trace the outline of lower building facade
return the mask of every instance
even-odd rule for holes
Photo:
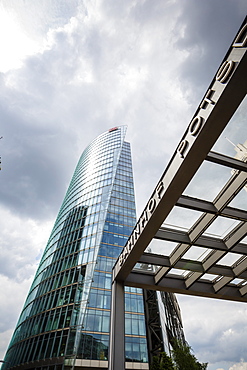
[[[95,369],[108,367],[108,358],[111,288],[111,271],[136,222],[136,216],[130,144],[125,141],[126,125],[111,129],[98,136],[84,151],[78,163],[58,215],[29,292],[4,360],[3,369],[23,369],[56,370],[70,368]],[[147,369],[151,356],[159,351],[170,351],[170,336],[183,336],[182,326],[175,298],[172,294],[148,293],[136,288],[125,287],[125,345],[126,369]],[[174,324],[175,317],[177,329]]]

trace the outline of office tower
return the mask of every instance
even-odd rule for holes
[[[130,147],[129,143],[125,142],[126,126],[113,128],[97,137],[84,151],[79,161],[59,212],[19,320],[5,357],[4,368],[29,369],[57,369],[68,368],[95,369],[107,367],[111,292],[111,273],[112,267],[126,242],[136,221],[134,193]],[[126,331],[125,343],[127,368],[148,369],[148,360],[143,293],[140,289],[126,287],[125,301],[126,309],[125,319]]]

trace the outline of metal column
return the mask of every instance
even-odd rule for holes
[[[124,290],[124,283],[113,280],[112,287],[111,310],[110,334],[109,355],[109,370],[125,370],[125,313]]]

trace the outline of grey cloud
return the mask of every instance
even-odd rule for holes
[[[32,250],[32,245],[27,245],[26,240],[24,240],[25,246],[24,252],[27,256],[29,253],[29,261],[26,256],[25,260],[18,249],[20,245],[20,241],[15,241],[15,245],[8,243],[8,249],[6,249],[6,244],[2,244],[1,259],[0,266],[1,274],[17,282],[17,283],[21,283],[25,280],[30,278],[34,275],[36,266],[32,264],[34,257],[32,253],[30,257],[30,250]],[[11,249],[11,255],[9,252]],[[13,257],[14,254],[14,259]]]
[[[11,283],[6,279],[1,279],[2,287],[0,291],[2,302],[1,313],[5,319],[1,321],[0,326],[1,340],[2,342],[5,336],[4,332],[11,328],[15,325],[17,320],[17,316],[20,312],[22,306],[24,302],[25,293],[27,292],[30,285],[30,281],[25,281],[21,284]],[[3,358],[4,354],[1,350],[1,358]],[[6,341],[4,348],[5,349],[8,344]],[[11,334],[7,332],[8,336]]]
[[[178,295],[185,327],[186,338],[200,360],[212,364],[225,361],[234,362],[238,362],[242,359],[246,360],[247,322],[246,324],[247,313],[246,304],[233,302],[228,302],[217,300],[201,298],[195,298]]]
[[[181,4],[181,12],[180,16],[177,20],[176,27],[174,30],[174,39],[177,39],[176,43],[176,47],[188,53],[186,60],[182,64],[180,72],[180,78],[185,82],[185,86],[189,89],[190,93],[189,97],[192,102],[196,102],[195,96],[199,95],[203,95],[205,89],[211,80],[219,66],[246,15],[247,7],[246,2],[242,0],[238,2],[221,0],[215,1],[211,0],[203,2],[198,6],[196,0],[191,0],[190,2]]]
[[[5,115],[5,126],[2,132],[4,138],[1,143],[2,165],[1,179],[2,183],[0,191],[1,201],[2,204],[23,217],[38,217],[47,218],[56,212],[61,201],[61,193],[65,192],[65,185],[67,181],[62,168],[72,164],[70,155],[66,150],[66,135],[62,135],[60,131],[58,132],[40,127],[35,127],[35,122],[32,128],[27,126],[23,118],[12,115]]]

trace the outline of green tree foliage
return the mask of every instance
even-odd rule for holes
[[[150,370],[175,370],[175,368],[172,359],[164,352],[162,353],[161,353],[160,357],[156,356],[153,357],[153,362]]]
[[[160,370],[160,361],[158,356],[154,356],[153,359],[150,370]]]
[[[173,362],[171,358],[164,352],[162,353],[161,362],[161,367],[162,365],[161,369],[166,370],[175,370]]]
[[[174,344],[172,353],[175,364],[175,369],[178,370],[206,370],[207,368],[207,363],[200,363],[196,358],[191,352],[191,347],[187,344],[182,343],[178,341],[177,340]]]
[[[174,341],[173,346],[172,356],[173,360],[164,352],[159,355],[161,356],[154,356],[152,364],[150,370],[207,370],[207,363],[200,363],[196,358],[191,352],[191,347],[187,344],[178,341]]]

